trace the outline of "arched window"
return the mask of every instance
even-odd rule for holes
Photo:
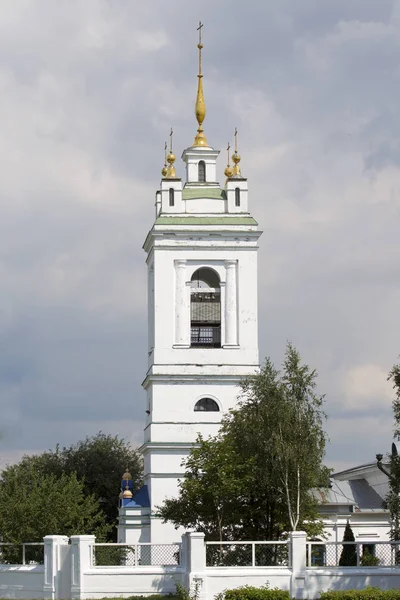
[[[202,160],[200,160],[198,164],[198,181],[201,182],[206,182],[206,169],[205,162]]]
[[[194,409],[195,412],[201,411],[214,412],[219,412],[219,407],[216,401],[210,398],[202,398],[196,402]]]
[[[171,188],[169,190],[169,206],[174,206],[174,190],[175,189]]]
[[[236,187],[238,188],[235,188],[235,205],[236,207],[240,207],[240,188]]]
[[[213,269],[207,268],[201,268],[196,270],[191,279],[191,347],[221,347],[221,312],[220,289],[220,281],[218,275]]]

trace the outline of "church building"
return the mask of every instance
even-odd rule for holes
[[[236,405],[241,379],[259,370],[257,299],[257,262],[258,240],[261,234],[254,219],[250,214],[247,178],[242,176],[235,129],[235,144],[231,167],[229,156],[223,186],[217,180],[217,162],[219,151],[209,145],[203,127],[206,111],[203,89],[201,26],[198,45],[199,55],[198,85],[195,111],[198,127],[193,143],[181,153],[186,177],[182,180],[173,150],[171,129],[169,152],[166,156],[160,187],[155,196],[155,221],[144,242],[148,275],[148,369],[143,384],[147,396],[146,417],[142,450],[144,458],[144,485],[135,495],[129,473],[124,474],[120,500],[119,541],[128,543],[143,542],[161,543],[179,541],[181,533],[155,516],[156,509],[166,498],[177,496],[178,481],[184,474],[183,463],[199,434],[206,438],[217,433],[223,414]]]
[[[205,438],[217,434],[223,414],[237,405],[240,380],[257,372],[259,368],[257,286],[257,255],[260,230],[250,213],[247,179],[242,174],[235,130],[235,143],[231,167],[229,151],[223,186],[217,182],[217,162],[219,151],[209,145],[203,127],[206,111],[203,88],[201,28],[200,24],[198,85],[195,111],[198,127],[192,145],[183,150],[184,181],[176,171],[171,129],[169,154],[167,148],[160,187],[155,196],[155,221],[144,242],[148,276],[148,368],[143,384],[147,399],[144,442],[141,448],[144,459],[144,484],[135,494],[132,478],[128,472],[123,475],[120,498],[118,542],[130,544],[141,542],[162,543],[179,542],[183,532],[157,518],[157,507],[162,505],[165,499],[178,496],[178,480],[183,477],[185,460],[200,434]],[[327,539],[340,542],[347,522],[351,523],[357,540],[361,540],[373,555],[376,542],[389,540],[389,514],[383,503],[387,491],[388,477],[372,463],[332,475],[330,490],[316,490]]]

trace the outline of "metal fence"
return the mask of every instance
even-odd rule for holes
[[[181,544],[177,543],[173,544],[160,544],[142,543],[134,545],[115,543],[97,543],[92,546],[92,553],[91,562],[93,567],[116,566],[126,567],[157,566],[166,567],[179,566],[181,563]]]
[[[400,567],[400,542],[375,542],[307,542],[307,567]]]
[[[44,542],[32,543],[23,543],[19,544],[0,542],[0,564],[15,565],[23,565],[44,564]]]
[[[252,542],[206,542],[206,566],[209,567],[280,567],[286,567],[290,566],[289,542],[285,541],[279,542],[274,541],[260,542]]]

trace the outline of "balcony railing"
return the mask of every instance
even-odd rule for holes
[[[216,348],[221,347],[221,327],[219,326],[209,327],[211,326],[191,326],[191,347],[212,347]]]

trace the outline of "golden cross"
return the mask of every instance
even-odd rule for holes
[[[227,163],[229,167],[230,157],[230,153],[229,155],[230,148],[230,144],[228,141],[227,151],[228,155],[228,158]]]
[[[199,54],[199,74],[201,77],[202,73],[202,50],[203,46],[202,41],[202,31],[203,25],[200,20],[199,22],[199,26],[197,29],[199,32],[199,40],[198,44]]]
[[[166,140],[164,146],[165,162],[165,166],[166,166],[167,148],[167,143]]]
[[[234,137],[235,139],[235,153],[237,153],[237,128],[235,127]]]
[[[173,130],[171,126],[170,133],[170,151],[172,154],[172,142]]]

